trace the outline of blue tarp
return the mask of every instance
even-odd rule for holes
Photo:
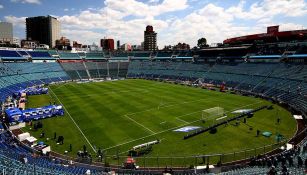
[[[23,120],[23,115],[20,109],[18,108],[8,108],[10,109],[6,109],[5,112],[8,117],[9,121],[10,122],[14,122],[12,121],[18,122],[22,122]]]
[[[46,106],[39,108],[32,108],[24,110],[21,110],[17,108],[6,109],[6,114],[10,123],[15,122],[26,122],[34,120],[37,120],[50,117],[59,116],[63,116],[64,114],[64,110],[62,106],[58,105],[49,105],[51,106]]]
[[[29,87],[25,89],[19,90],[17,93],[17,95],[21,96],[22,93],[26,93],[28,95],[34,95],[47,94],[48,92],[48,88],[45,88],[41,86],[36,86],[38,87]]]

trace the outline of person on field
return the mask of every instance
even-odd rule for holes
[[[257,138],[260,134],[260,130],[257,129]]]

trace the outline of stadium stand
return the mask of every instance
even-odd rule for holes
[[[106,77],[115,78],[122,78],[126,77],[128,68],[129,62],[123,62],[119,61],[113,62],[115,61],[109,62],[95,62],[87,61],[85,62],[73,62],[75,63],[69,62],[62,62],[61,65],[66,72],[67,72],[71,79],[76,80],[81,79],[102,78],[108,78]]]
[[[89,60],[102,60],[106,59],[106,58],[103,52],[88,52],[90,53],[86,53],[86,59]]]
[[[169,51],[147,52],[111,52],[73,53],[50,51],[22,51],[0,50],[1,61],[0,66],[0,98],[2,102],[15,91],[30,86],[69,80],[120,78],[137,78],[178,81],[188,81],[192,84],[202,85],[207,84],[218,86],[224,85],[229,89],[239,93],[261,97],[286,105],[290,110],[294,110],[306,116],[307,106],[307,48],[302,42],[295,45],[282,43],[280,44],[263,44],[255,46],[250,46],[211,48],[195,51]],[[54,158],[38,156],[33,158],[33,151],[21,145],[12,138],[9,132],[6,131],[0,134],[0,171],[6,174],[49,174],[85,174],[87,170],[91,170],[91,174],[103,174],[107,169],[80,165],[72,165],[68,162]],[[251,160],[248,166],[244,164],[224,170],[224,174],[266,174],[270,171],[277,171],[280,175],[284,170],[291,174],[301,174],[305,171],[301,162],[306,162],[307,141],[303,140],[302,144],[290,150],[263,157],[257,157]],[[58,57],[65,61],[53,62],[43,62],[53,60]],[[134,174],[145,174],[149,172],[135,170]],[[184,174],[193,174],[195,170],[188,170]],[[35,62],[20,62],[28,60],[31,57]],[[293,164],[288,161],[293,159]],[[27,163],[23,162],[26,157]],[[272,168],[273,163],[276,169]],[[18,62],[8,62],[13,60]],[[36,63],[37,59],[41,62]],[[125,170],[117,170],[120,172]]]
[[[3,174],[45,174],[53,174],[57,175],[64,174],[85,174],[90,171],[92,175],[93,174],[101,175],[106,173],[103,172],[104,169],[100,169],[98,167],[94,168],[90,168],[90,166],[80,166],[82,165],[77,166],[66,160],[51,157],[41,156],[25,146],[21,145],[13,138],[9,132],[4,132],[0,134],[0,169]]]
[[[58,52],[55,50],[48,50],[48,52],[51,56],[55,57],[59,56]]]
[[[151,54],[150,52],[137,51],[136,53],[135,51],[133,56],[136,57],[145,58],[149,58]]]
[[[49,53],[44,51],[27,51],[27,52],[32,58],[33,59],[41,59],[39,60],[43,59],[45,60],[52,59],[53,59]]]
[[[36,85],[49,83],[59,81],[64,81],[70,79],[67,75],[63,70],[58,63],[0,63],[1,74],[0,79],[1,85],[0,89],[1,95],[1,101],[4,101],[6,97],[12,95],[13,92],[31,85]]]
[[[84,52],[78,52],[79,57],[81,58],[85,58],[86,57],[86,53]]]
[[[63,68],[67,73],[70,77],[72,79],[89,79],[89,77],[86,71],[86,69],[83,63],[81,62],[62,62],[61,65]]]
[[[18,52],[9,50],[0,50],[0,56],[1,60],[22,60],[23,58]]]
[[[79,60],[80,58],[79,54],[77,53],[63,52],[58,52],[59,56],[62,61],[62,59],[65,60]]]

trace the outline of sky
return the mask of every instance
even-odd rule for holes
[[[209,43],[219,43],[228,38],[249,34],[262,33],[266,32],[266,27],[272,25],[280,25],[280,30],[293,30],[302,29],[307,27],[307,0],[0,0],[0,21],[5,21],[13,23],[14,29],[14,36],[24,40],[25,36],[25,19],[26,17],[51,15],[57,17],[61,24],[61,35],[68,38],[72,41],[77,41],[86,44],[99,43],[100,38],[113,38],[115,41],[120,40],[121,44],[128,43],[140,45],[143,40],[145,27],[148,25],[153,25],[155,31],[158,33],[157,40],[159,48],[163,48],[166,45],[174,45],[181,41],[190,44],[192,47],[196,45],[199,38],[205,37]]]

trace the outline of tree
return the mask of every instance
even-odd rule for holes
[[[206,38],[200,38],[198,41],[198,42],[197,46],[201,48],[208,47]]]

